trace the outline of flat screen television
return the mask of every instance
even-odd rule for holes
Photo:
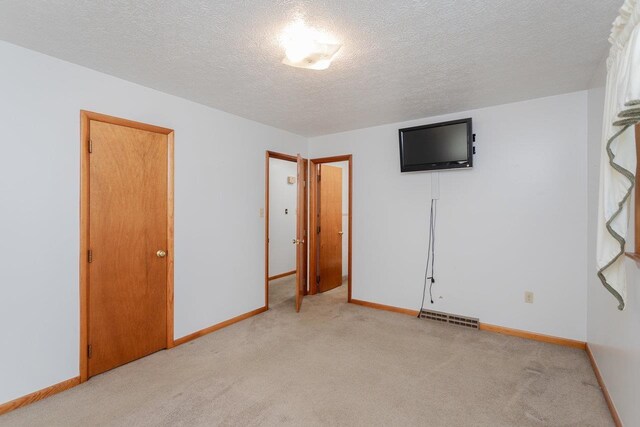
[[[472,118],[463,119],[408,128],[399,129],[401,172],[466,168],[473,167],[473,145]]]

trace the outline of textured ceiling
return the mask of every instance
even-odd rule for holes
[[[312,136],[584,89],[607,52],[609,29],[623,0],[376,0],[271,1],[243,0],[122,0],[100,1],[76,0],[1,0],[0,5],[0,39],[156,89],[302,135]],[[332,32],[344,45],[328,71],[296,69],[281,64],[283,53],[277,41],[279,31],[297,16],[303,16],[309,24]]]

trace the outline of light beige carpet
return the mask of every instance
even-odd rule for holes
[[[362,426],[378,425],[473,426],[603,426],[613,425],[604,400],[586,355],[583,351],[484,332],[478,332],[353,305],[346,303],[346,285],[325,294],[305,298],[301,314],[294,313],[293,276],[272,283],[272,310],[171,350],[163,351],[96,377],[73,389],[0,417],[1,426],[142,426],[281,425],[302,426],[325,425]]]

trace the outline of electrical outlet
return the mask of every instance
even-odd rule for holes
[[[533,304],[534,300],[534,293],[529,291],[526,291],[524,295],[524,302],[526,303]]]

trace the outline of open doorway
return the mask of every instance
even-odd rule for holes
[[[307,161],[302,157],[267,151],[266,156],[265,211],[265,306],[293,305],[299,312],[303,297],[307,292],[307,249],[306,240],[308,219],[307,218],[307,188],[306,184],[307,168]]]
[[[328,292],[343,295],[347,301],[351,302],[352,277],[352,155],[344,155],[310,160],[309,168],[310,196],[309,275],[309,294]]]

